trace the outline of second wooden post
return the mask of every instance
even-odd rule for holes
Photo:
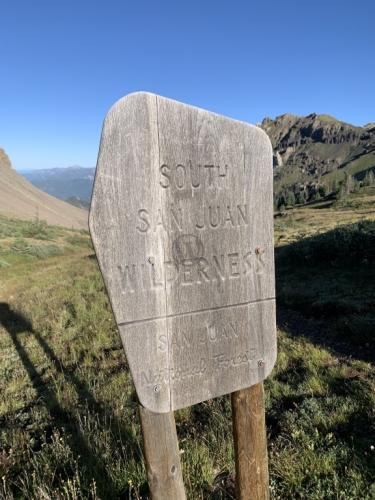
[[[235,453],[236,479],[236,486],[237,500],[269,500],[269,487],[268,466],[267,445],[265,421],[265,412],[263,383],[261,382],[248,388],[237,391],[231,394],[233,421],[233,430]]]

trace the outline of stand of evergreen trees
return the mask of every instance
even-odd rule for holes
[[[327,196],[331,196],[337,199],[342,199],[351,193],[358,192],[361,187],[375,186],[375,175],[373,169],[369,169],[362,180],[358,180],[353,176],[346,173],[344,179],[340,181],[334,179],[329,188],[323,183],[320,184],[307,186],[302,189],[296,186],[285,188],[280,192],[278,194],[275,199],[275,209],[281,211],[286,209],[295,205],[302,205],[308,202],[318,201],[327,197]]]

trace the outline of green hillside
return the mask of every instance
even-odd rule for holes
[[[135,391],[88,235],[85,231],[67,230],[37,222],[16,221],[0,217],[0,224],[0,440],[0,498],[55,499],[148,499]],[[375,189],[368,188],[331,207],[322,202],[286,211],[275,218],[278,312],[278,360],[271,377],[265,381],[271,493],[274,499],[304,498],[313,499],[371,499],[375,497],[374,473],[375,467],[375,398],[374,287]],[[231,430],[230,398],[226,396],[177,412],[176,417],[185,483],[189,499],[234,499],[234,463]]]
[[[320,187],[324,187],[325,193],[335,195],[340,188],[340,183],[345,184],[349,175],[353,177],[352,192],[357,184],[362,184],[368,171],[375,168],[375,124],[369,124],[364,127],[358,127],[341,121],[331,116],[313,113],[307,116],[298,116],[287,114],[277,117],[273,120],[269,118],[264,119],[261,126],[270,137],[274,150],[274,163],[275,197],[276,201],[284,193],[292,193],[304,203],[315,199]]]
[[[328,184],[331,184],[333,180],[342,181],[342,183],[345,179],[345,174],[353,176],[356,180],[363,181],[368,170],[373,170],[375,173],[375,150],[368,153],[363,153],[358,157],[353,154],[354,158],[350,158],[344,166],[340,169],[336,171],[330,173],[323,177],[323,181]]]

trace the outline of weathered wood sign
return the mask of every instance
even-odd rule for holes
[[[272,150],[269,139],[262,129],[149,93],[136,93],[124,97],[111,108],[104,122],[90,214],[90,231],[140,401],[145,408],[158,413],[168,412],[247,387],[262,381],[272,369],[276,355],[275,299],[273,237]]]

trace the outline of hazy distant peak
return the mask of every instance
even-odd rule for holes
[[[73,197],[77,197],[81,200],[89,202],[91,198],[92,187],[95,174],[95,168],[81,167],[70,166],[70,167],[61,168],[41,169],[22,171],[22,175],[28,179],[33,184],[40,189],[63,200],[69,199]]]
[[[59,171],[64,170],[84,170],[88,168],[93,168],[91,167],[85,167],[78,165],[70,165],[66,167],[55,167],[50,170],[59,170]],[[50,169],[43,169],[45,170],[49,170]]]
[[[32,173],[30,172],[34,172],[45,173],[43,172],[53,173],[55,172],[60,173],[63,171],[77,171],[88,170],[92,170],[93,167],[84,167],[77,165],[71,165],[73,166],[61,167],[50,167],[46,168],[26,169],[17,169],[18,171],[22,173],[27,172]]]

